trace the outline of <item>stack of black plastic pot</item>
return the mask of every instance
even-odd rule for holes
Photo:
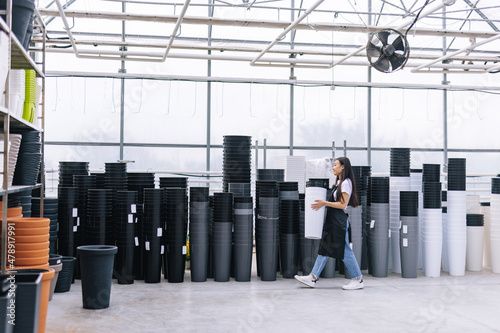
[[[164,252],[163,239],[163,221],[162,206],[164,198],[164,189],[144,188],[144,211],[143,232],[144,256],[143,260],[144,268],[144,281],[147,283],[159,283],[161,280],[161,256]]]
[[[106,189],[105,178],[106,178],[105,173],[101,172],[95,172],[90,174],[96,177],[96,189]]]
[[[116,277],[119,284],[130,284],[134,283],[134,260],[135,238],[135,223],[136,215],[137,195],[137,191],[117,191],[116,194],[117,198],[115,212],[118,216],[115,216],[115,238],[118,249],[115,259],[114,276]]]
[[[296,275],[298,271],[300,235],[300,200],[298,199],[284,199],[280,200],[279,223],[279,229],[280,233],[279,235],[280,253],[281,273],[284,278],[292,278]]]
[[[278,253],[279,245],[278,241],[279,233],[279,190],[275,181],[256,181],[257,194],[256,205],[257,216],[255,228],[257,266],[257,270],[260,275],[262,281],[275,281],[278,262]]]
[[[230,183],[243,183],[250,184],[251,180],[251,136],[224,136],[223,141],[223,188],[224,192],[228,192]]]
[[[257,180],[262,181],[284,181],[284,169],[258,169],[257,172]]]
[[[191,281],[194,282],[204,282],[207,278],[207,272],[209,260],[209,187],[190,187],[189,218],[189,237],[190,259]]]
[[[77,197],[78,199],[77,203],[79,223],[79,227],[75,235],[76,237],[76,246],[85,245],[84,240],[84,228],[87,224],[88,218],[88,213],[87,209],[88,203],[88,189],[96,189],[96,177],[91,175],[73,175],[73,187],[78,188],[78,193]]]
[[[393,273],[401,273],[401,264],[399,240],[399,232],[400,222],[399,211],[400,213],[399,200],[400,198],[399,191],[410,191],[410,148],[391,148],[390,153],[390,226],[391,234],[390,241],[391,245],[390,249],[391,257],[390,257],[392,265],[390,264]]]
[[[179,283],[184,281],[185,266],[187,249],[186,248],[188,219],[188,197],[186,188],[174,188],[168,187],[164,189],[164,244],[165,248],[164,261],[164,275],[169,283]]]
[[[105,185],[106,189],[112,190],[113,194],[112,203],[113,211],[113,215],[117,220],[118,216],[116,210],[118,206],[117,203],[117,198],[116,191],[127,191],[127,163],[105,163]],[[113,245],[114,241],[114,236],[113,234],[111,239],[110,237],[110,244]],[[113,225],[117,225],[118,221],[114,220]]]
[[[235,281],[244,282],[250,281],[251,277],[252,256],[253,244],[253,198],[248,196],[242,196],[238,197],[234,197],[234,219],[233,248]]]
[[[64,187],[73,187],[74,178],[72,177],[75,175],[89,175],[89,162],[71,162],[59,161],[59,186]]]
[[[279,239],[280,247],[279,255],[280,271],[283,276],[288,276],[291,274],[285,274],[284,265],[288,267],[290,265],[290,261],[296,264],[293,269],[297,268],[298,271],[301,267],[301,259],[300,236],[300,213],[294,218],[294,222],[298,223],[297,227],[298,229],[297,233],[293,232],[285,231],[288,226],[286,221],[281,219],[281,212],[282,208],[281,203],[282,200],[299,200],[299,189],[298,182],[278,182],[279,196],[280,200],[280,235]],[[297,235],[297,244],[292,247],[289,246],[286,254],[283,252],[285,244],[289,244],[290,237],[291,233]],[[281,234],[287,234],[284,237],[282,243]],[[294,257],[288,257],[293,253]],[[299,213],[300,211],[300,201],[299,203]],[[283,260],[288,261],[284,264]],[[295,252],[289,252],[293,249]],[[281,225],[283,222],[285,225]]]
[[[162,188],[185,188],[185,190],[188,186],[188,178],[186,177],[160,177],[159,180],[159,187]]]
[[[113,211],[112,207],[113,199],[113,190],[97,189],[88,189],[87,208],[87,216],[88,218],[85,225],[83,225],[84,243],[86,245],[115,245],[110,242],[115,238],[111,237],[114,230],[113,225]]]
[[[371,175],[371,166],[353,166],[353,170],[355,177],[358,198],[359,206],[361,211],[362,231],[361,256],[360,265],[361,269],[367,269],[368,267],[369,236],[370,226],[370,213],[368,197],[369,187],[369,182]]]
[[[371,207],[370,242],[372,275],[375,277],[387,277],[388,273],[389,237],[389,177],[371,177],[370,195],[371,203]]]
[[[466,208],[466,158],[448,158],[448,182],[447,195],[448,203],[447,213],[448,217],[447,226],[447,242],[448,248],[449,270],[450,275],[455,276],[465,276],[467,237],[466,218],[467,211]]]
[[[419,191],[400,191],[400,215],[401,219],[400,242],[402,278],[416,278],[418,269],[419,237],[419,219],[418,215],[419,207]]]
[[[58,198],[43,198],[43,217],[50,219],[50,239],[49,237],[50,245],[50,254],[57,254],[57,244],[58,222]],[[40,197],[32,197],[32,217],[40,217]]]
[[[443,232],[441,200],[440,164],[423,164],[422,182],[423,200],[422,223],[420,233],[422,239],[423,269],[425,275],[429,277],[440,277],[442,252]]]
[[[154,189],[155,174],[153,173],[127,172],[127,185],[129,191],[136,191],[138,194],[136,209],[136,214],[135,229],[134,233],[135,237],[134,266],[134,274],[136,280],[144,280],[144,266],[143,261],[145,248],[143,236],[143,229],[144,221],[143,214],[144,192],[146,188]]]
[[[80,227],[78,217],[78,210],[77,206],[78,198],[78,188],[74,187],[60,187],[58,189],[58,219],[59,223],[58,242],[58,254],[66,256],[76,257],[76,246],[78,242],[76,234]]]
[[[36,183],[40,167],[42,153],[41,155],[40,131],[23,131],[17,159],[16,167],[14,173],[12,184],[15,185],[35,185]]]
[[[214,280],[218,282],[227,282],[230,278],[231,258],[232,244],[233,214],[233,196],[231,192],[214,193],[214,204],[212,229],[213,249],[213,270]]]

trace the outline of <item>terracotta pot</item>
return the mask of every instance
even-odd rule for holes
[[[48,269],[50,265],[49,265],[48,261],[46,264],[38,265],[20,266],[14,266],[16,267],[12,269],[8,268],[7,269],[8,271],[12,270],[29,269]]]
[[[16,260],[18,259],[22,259],[35,258],[48,256],[49,254],[50,249],[47,247],[44,249],[28,251],[18,251],[17,245],[16,248],[15,254]]]
[[[9,222],[15,223],[16,230],[19,228],[38,228],[49,227],[50,225],[50,219],[46,218],[30,217],[25,217],[27,218],[21,217],[23,218],[9,218],[8,221]]]
[[[18,218],[22,217],[22,207],[11,207],[13,208],[8,208],[7,213],[7,217],[10,218]],[[0,201],[0,214],[2,214],[3,213],[2,204]]]
[[[19,266],[23,266],[42,265],[47,264],[49,259],[49,254],[45,256],[32,258],[15,258],[14,265]]]
[[[29,235],[25,236],[17,235],[13,237],[15,239],[16,243],[38,243],[45,242],[49,241],[50,234],[48,232],[47,234],[39,235]]]
[[[42,235],[46,235],[45,234],[49,235],[50,227],[34,228],[20,228],[16,225],[15,231],[15,235],[24,236]]]
[[[30,243],[22,243],[16,242],[15,245],[16,252],[19,251],[32,251],[45,249],[49,248],[50,244],[49,240],[48,242]]]

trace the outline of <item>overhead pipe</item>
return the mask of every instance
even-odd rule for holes
[[[253,59],[250,63],[252,66],[266,53],[276,44],[279,42],[292,30],[303,20],[322,3],[325,1],[323,0],[319,0],[315,3],[309,8],[285,29],[282,33],[278,35],[274,41],[273,41]]]
[[[449,6],[454,4],[456,0],[442,0],[441,2],[437,2],[435,5],[424,8],[422,12],[417,19],[419,20],[446,6]],[[332,65],[332,67],[337,65],[343,62],[353,56],[361,52],[366,49],[366,46],[363,46],[350,53],[344,57],[336,61]],[[408,27],[416,20],[412,16],[404,21],[401,25],[394,29],[399,31]]]
[[[183,20],[186,12],[191,1],[192,0],[186,0],[184,4],[181,12],[174,27],[174,29],[170,37],[169,42],[166,49],[162,59],[163,63],[166,59],[171,48],[178,31]]]
[[[474,43],[468,46],[456,51],[421,65],[411,70],[411,72],[417,72],[421,70],[422,68],[426,68],[431,66],[437,63],[441,62],[459,54],[465,52],[469,52],[478,47],[494,41],[498,39],[500,39],[500,34],[497,35],[489,38],[480,42]],[[493,70],[494,69],[490,69],[489,71]],[[495,66],[493,67],[497,67],[499,66]]]
[[[291,66],[305,68],[328,68],[331,64],[331,60],[302,60],[295,58],[290,58],[284,59],[280,58],[266,57],[254,66],[269,67],[289,67]],[[138,51],[88,50],[79,50],[80,56],[92,56],[96,58],[107,60],[116,60],[116,56],[122,56],[124,60],[133,61],[149,61],[145,57],[158,57],[159,53],[150,53]],[[246,56],[234,56],[218,54],[206,54],[170,53],[168,57],[179,59],[208,60],[235,61],[248,62],[253,58]],[[475,65],[463,64],[447,64],[440,63],[430,66],[433,68],[442,68],[447,70],[452,69],[460,69],[462,74],[483,72],[487,70],[491,70],[491,65],[485,65],[479,64]],[[45,52],[58,53],[73,53],[70,49],[48,48]],[[345,65],[358,66],[366,66],[369,64],[365,61],[353,61],[345,62]],[[421,66],[421,64],[410,61],[406,66],[411,67]],[[156,59],[151,59],[151,61],[156,61]]]
[[[197,76],[175,75],[155,74],[133,73],[91,72],[47,71],[45,77],[80,77],[113,78],[142,79],[201,82],[247,83],[272,84],[284,84],[288,85],[293,84],[304,86],[319,86],[331,87],[333,81],[310,80],[258,78],[217,77],[213,76]],[[470,91],[500,91],[500,85],[485,86],[483,85],[472,86],[460,85],[452,85],[420,84],[400,82],[366,82],[344,81],[334,81],[336,87],[363,87],[384,88],[407,89],[427,89],[438,90],[461,91],[467,90]]]

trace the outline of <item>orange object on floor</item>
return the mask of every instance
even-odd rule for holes
[[[55,270],[51,268],[48,268],[48,272],[43,273],[42,281],[41,294],[40,308],[39,323],[39,333],[45,333],[47,314],[50,294],[50,288],[51,280],[55,275]]]

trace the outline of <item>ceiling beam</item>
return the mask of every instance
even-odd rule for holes
[[[175,24],[178,18],[178,15],[154,15],[111,12],[96,12],[77,10],[64,10],[66,17],[71,18],[103,19],[114,20],[142,21],[146,22],[167,23]],[[223,26],[235,26],[251,28],[287,29],[291,22],[283,21],[234,19],[209,17],[201,17],[185,16],[182,24]],[[373,33],[389,27],[373,26],[367,26],[347,23],[310,22],[297,24],[293,29],[301,30],[351,32],[364,33]],[[476,38],[489,38],[498,34],[494,32],[467,31],[419,28],[414,30],[414,34],[420,36],[440,36],[453,37]],[[41,15],[58,17],[60,14],[57,10],[39,9]]]

